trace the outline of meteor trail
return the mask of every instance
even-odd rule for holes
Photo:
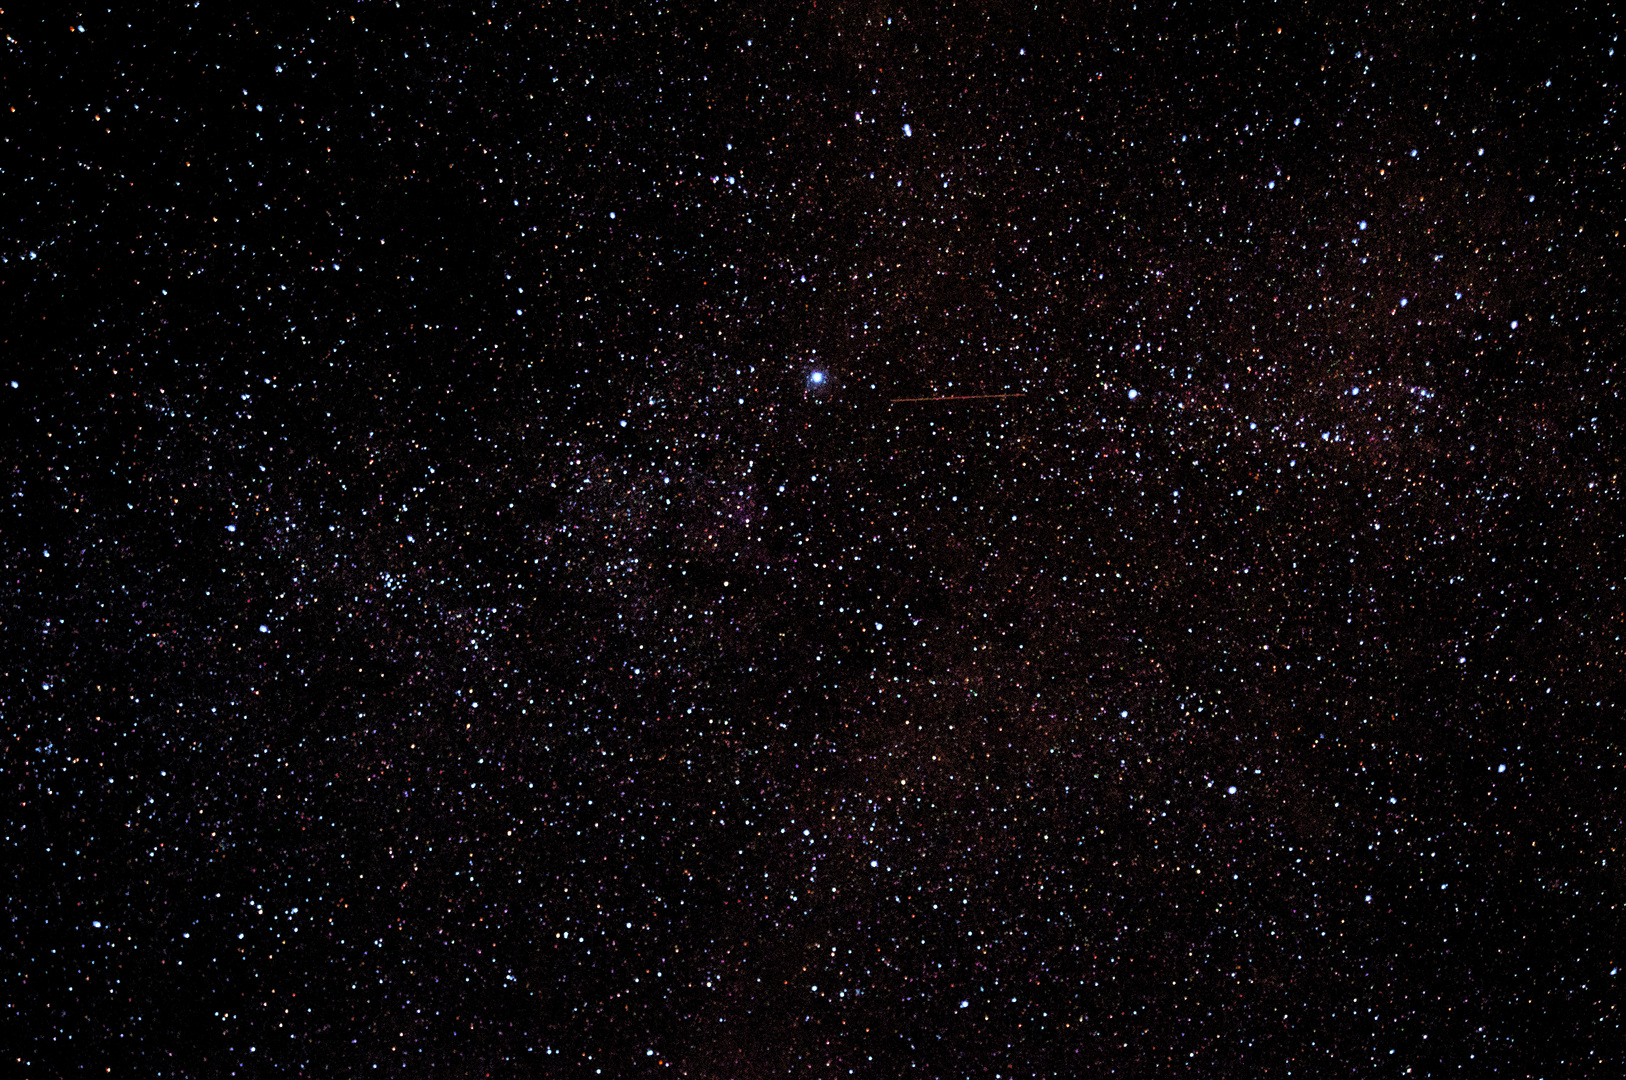
[[[891,403],[929,402],[936,401],[958,401],[1015,398],[1025,396],[1021,393],[1008,393],[1006,394],[994,394],[951,396],[921,397],[901,398],[891,399]]]

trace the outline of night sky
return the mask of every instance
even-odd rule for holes
[[[911,1077],[1613,1076],[1622,1068],[1622,406],[1620,18],[1549,4],[1170,4],[487,4],[432,9],[366,1],[314,17],[178,4],[5,16],[0,252],[5,402],[0,774],[8,871],[0,936],[0,1048],[18,1076]]]

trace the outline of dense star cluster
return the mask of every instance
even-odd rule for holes
[[[371,0],[315,16],[200,5],[14,15],[6,34],[5,335],[4,841],[11,861],[0,955],[7,1075],[933,1077],[1615,1075],[1620,1059],[1622,540],[1620,18],[1484,2],[1427,10],[1248,5],[1243,19],[1200,4],[470,4],[426,14]]]

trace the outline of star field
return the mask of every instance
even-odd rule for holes
[[[9,25],[1,279],[6,308],[4,837],[12,868],[0,954],[5,1055],[21,1075],[648,1077],[1609,1076],[1620,1070],[1621,244],[1618,17],[1491,3],[1344,11],[1278,3],[1222,14],[1200,5],[505,5],[487,1],[426,14],[372,1],[322,12],[61,10]]]

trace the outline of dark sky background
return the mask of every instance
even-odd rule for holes
[[[6,15],[0,292],[4,297],[3,833],[9,864],[0,937],[0,1043],[24,1075],[534,1077],[1609,1076],[1621,1068],[1621,165],[1619,22],[1546,5],[1206,5],[562,4],[528,10],[486,1],[431,9],[372,2],[283,17],[212,3]]]

